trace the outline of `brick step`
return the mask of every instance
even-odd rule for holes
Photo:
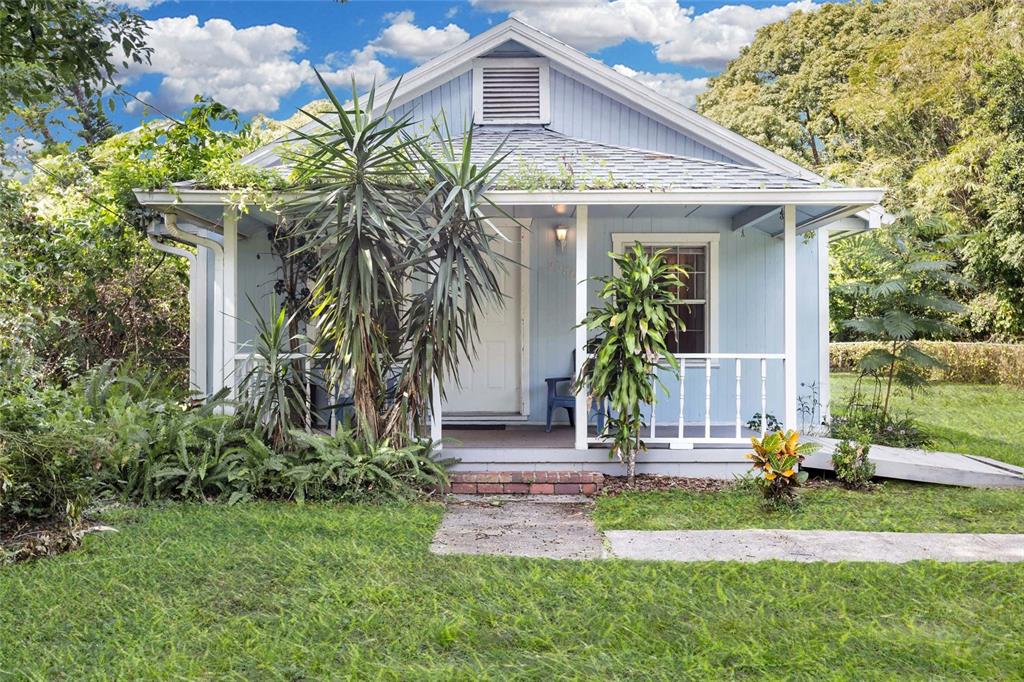
[[[482,495],[505,494],[527,494],[536,495],[575,494],[594,495],[602,488],[605,476],[599,472],[577,471],[503,471],[501,472],[457,472],[450,475],[450,492],[457,494],[478,494]]]

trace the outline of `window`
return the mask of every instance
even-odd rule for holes
[[[635,243],[640,243],[650,253],[661,250],[666,261],[680,265],[687,273],[679,292],[679,297],[682,303],[676,308],[682,327],[672,331],[666,340],[668,348],[672,353],[708,353],[717,351],[717,278],[718,234],[687,234],[683,233],[613,234],[614,251],[620,253]]]
[[[477,124],[545,124],[550,122],[549,103],[549,74],[547,60],[539,58],[482,58],[475,61],[473,75],[474,103],[474,119]]]

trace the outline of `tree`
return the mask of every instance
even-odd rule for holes
[[[812,13],[795,13],[785,21],[762,28],[753,43],[716,78],[697,104],[702,113],[790,158],[807,164],[822,174],[846,182],[887,187],[886,207],[893,213],[912,211],[921,223],[938,216],[946,223],[949,239],[937,242],[954,269],[977,285],[961,292],[966,309],[948,316],[975,339],[1024,340],[1024,214],[1019,199],[1024,183],[1024,130],[1019,113],[1024,107],[1023,32],[1024,4],[1014,0],[886,0],[882,2],[829,4]]]
[[[652,380],[658,368],[666,366],[678,372],[678,361],[668,350],[665,340],[671,330],[682,326],[675,309],[681,303],[678,297],[685,271],[677,265],[667,263],[662,257],[664,250],[649,254],[640,244],[623,254],[608,253],[620,272],[614,275],[593,278],[603,285],[599,295],[604,303],[591,309],[583,322],[589,330],[600,330],[590,345],[594,356],[584,364],[583,372],[576,380],[576,390],[588,390],[594,400],[610,400],[611,413],[604,432],[612,438],[609,456],[615,456],[626,466],[629,486],[635,482],[636,456],[647,448],[639,435],[644,423],[642,406],[653,404],[656,390]]]
[[[492,189],[500,154],[477,166],[471,160],[472,132],[457,142],[436,126],[429,139],[415,134],[409,115],[392,120],[386,109],[375,113],[375,90],[369,91],[364,109],[354,91],[351,106],[344,106],[321,78],[332,109],[328,114],[304,113],[320,127],[316,132],[293,131],[300,144],[294,153],[295,190],[304,196],[286,208],[305,243],[293,254],[320,253],[311,299],[312,316],[319,333],[320,350],[329,354],[329,374],[336,383],[351,371],[354,404],[363,438],[401,443],[410,437],[409,426],[426,415],[433,384],[449,377],[458,382],[459,355],[473,356],[478,317],[486,307],[504,305],[495,269],[505,266],[491,244],[502,237],[484,215],[485,191]]]
[[[135,354],[179,372],[187,352],[187,273],[183,261],[160,254],[146,244],[145,231],[157,214],[138,205],[132,189],[164,188],[179,180],[196,179],[226,187],[250,180],[248,171],[238,174],[233,163],[256,143],[245,126],[231,130],[217,130],[226,122],[239,126],[237,113],[210,100],[200,100],[180,123],[147,123],[136,130],[72,152],[58,147],[41,153],[35,160],[36,171],[24,184],[9,180],[0,186],[0,276],[5,296],[0,302],[0,317],[7,321],[32,320],[39,335],[37,352],[51,371],[66,377],[106,360]]]
[[[148,62],[152,51],[145,43],[147,24],[137,13],[107,0],[18,0],[0,4],[0,58],[4,65],[0,86],[0,120],[17,113],[34,129],[49,134],[46,120],[58,106],[67,106],[71,108],[87,142],[96,142],[108,137],[111,131],[98,99],[103,92],[117,86],[115,78],[118,67],[126,67],[129,61],[136,63]],[[119,53],[124,57],[116,63],[112,55]]]
[[[934,257],[932,250],[915,236],[922,228],[905,223],[878,236],[865,237],[860,240],[858,255],[872,264],[872,277],[845,283],[844,288],[855,292],[859,304],[853,319],[846,320],[844,324],[863,338],[879,341],[881,346],[873,349],[863,356],[858,365],[862,375],[876,378],[882,385],[884,395],[878,416],[880,424],[885,424],[889,415],[890,401],[894,384],[913,389],[926,384],[930,369],[942,366],[941,362],[918,348],[914,340],[943,335],[953,330],[943,319],[944,315],[959,311],[961,306],[944,293],[953,285],[960,284],[959,278],[950,273],[951,262]]]

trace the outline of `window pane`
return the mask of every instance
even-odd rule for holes
[[[669,333],[666,339],[666,344],[670,353],[707,353],[706,309],[707,301],[707,248],[702,246],[661,246],[650,244],[643,246],[648,253],[664,250],[662,257],[667,263],[680,265],[688,275],[681,278],[682,284],[678,293],[679,298],[699,302],[677,306],[677,313],[685,329],[676,329]]]

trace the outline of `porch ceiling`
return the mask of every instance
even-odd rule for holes
[[[881,190],[836,188],[815,188],[810,190],[767,190],[684,192],[618,191],[586,191],[541,192],[498,191],[491,198],[507,212],[520,219],[575,218],[577,204],[586,203],[593,218],[609,217],[668,218],[674,217],[730,219],[733,230],[754,228],[776,236],[782,233],[781,207],[785,204],[796,204],[798,233],[824,227],[835,234],[846,234],[878,226],[863,218],[881,197]],[[231,198],[228,192],[189,189],[176,192],[135,192],[141,203],[159,210],[177,212],[183,221],[218,231],[223,220],[223,210]],[[252,210],[239,217],[240,235],[247,236],[274,224],[278,218],[272,213]]]

